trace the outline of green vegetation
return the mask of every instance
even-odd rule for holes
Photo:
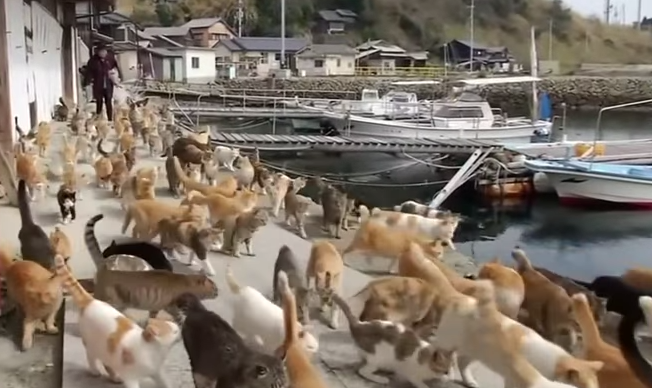
[[[529,26],[535,26],[540,59],[548,59],[549,42],[552,38],[552,59],[559,60],[566,69],[581,63],[652,63],[652,33],[640,32],[626,26],[605,25],[599,21],[580,17],[569,10],[561,0],[477,0],[475,4],[475,39],[480,45],[507,46],[520,61],[529,62]],[[348,36],[352,44],[369,39],[385,39],[408,49],[422,49],[434,52],[445,42],[454,38],[469,39],[469,0],[286,0],[286,23],[288,34],[295,36],[309,35],[317,10],[326,9],[347,8],[359,14],[359,22]],[[155,0],[118,0],[119,10],[129,13],[139,22],[146,25],[176,25],[192,18],[220,16],[234,24],[238,0],[161,0],[156,5]],[[280,0],[243,0],[245,7],[245,30],[248,35],[278,36],[280,28]],[[553,24],[551,37],[548,31],[551,19]]]

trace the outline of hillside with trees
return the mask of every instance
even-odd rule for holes
[[[552,58],[559,60],[566,69],[583,62],[604,63],[650,63],[652,59],[652,32],[638,31],[630,26],[606,25],[595,19],[580,17],[565,6],[562,0],[477,0],[475,4],[475,40],[480,44],[495,46],[507,46],[520,61],[528,62],[530,26],[535,26],[540,59],[547,59],[550,39],[552,38]],[[359,21],[354,31],[348,32],[351,44],[371,39],[385,39],[408,49],[422,49],[434,52],[445,42],[455,38],[469,39],[470,0],[286,0],[286,25],[288,36],[309,36],[318,10],[343,8],[352,10],[359,15]],[[146,26],[159,25],[169,26],[181,24],[192,18],[220,16],[235,26],[238,0],[118,0],[118,10],[129,14],[138,22]],[[242,0],[245,8],[244,30],[246,35],[278,36],[280,31],[280,0]],[[552,37],[548,34],[552,23]]]

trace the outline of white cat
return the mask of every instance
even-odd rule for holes
[[[431,344],[423,340],[412,330],[408,329],[402,324],[389,321],[375,320],[362,322],[354,315],[346,302],[338,294],[333,294],[333,300],[340,308],[348,320],[351,334],[355,344],[363,358],[363,366],[357,371],[361,376],[376,383],[386,385],[390,382],[388,378],[376,375],[375,372],[380,370],[391,371],[404,378],[418,388],[429,388],[425,381],[434,379],[447,380],[452,364],[453,352],[440,350],[436,344]]]
[[[498,311],[495,303],[494,288],[490,280],[477,280],[474,291],[470,297],[462,295],[451,295],[437,329],[437,336],[438,346],[449,351],[456,350],[460,356],[477,360],[496,373],[500,374],[505,380],[505,387],[516,388],[571,388],[575,385],[551,381],[543,375],[532,365],[521,351],[519,342],[524,333],[523,327],[519,325],[513,325],[503,328],[503,316]],[[473,382],[473,377],[468,375],[469,369],[465,368],[460,370],[465,375],[462,380]],[[554,358],[553,354],[548,357]]]
[[[248,286],[240,287],[233,275],[231,269],[227,267],[226,280],[234,296],[232,300],[233,312],[232,326],[248,343],[258,345],[262,351],[271,355],[276,351],[283,342],[285,331],[282,308],[273,303],[254,288]],[[298,323],[300,331],[299,336],[307,353],[315,353],[318,349],[318,342],[316,338]]]
[[[213,159],[218,166],[224,166],[231,171],[235,171],[233,164],[238,157],[240,156],[240,152],[238,148],[234,148],[222,146],[217,146],[214,150],[213,155]]]
[[[93,298],[78,282],[68,269],[61,256],[56,256],[57,275],[64,277],[64,286],[72,297],[74,304],[80,309],[78,325],[81,337],[85,347],[90,372],[98,376],[103,373],[103,369],[112,381],[124,383],[125,388],[140,388],[140,381],[147,378],[153,378],[158,388],[167,388],[168,384],[162,374],[162,366],[172,346],[180,340],[181,334],[179,326],[172,322],[151,318],[144,329],[108,304]]]

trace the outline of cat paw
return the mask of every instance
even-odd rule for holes
[[[246,256],[251,257],[255,257],[256,255],[255,253],[251,253],[247,252],[249,253],[245,253]]]
[[[59,329],[56,326],[52,325],[53,326],[47,327],[45,331],[49,334],[57,334],[59,333]]]
[[[90,376],[94,377],[98,377],[102,376],[101,372],[98,370],[96,370],[88,369],[87,372]]]
[[[329,322],[328,326],[332,329],[334,330],[338,329],[339,325],[338,322],[334,321],[330,321],[332,322]]]

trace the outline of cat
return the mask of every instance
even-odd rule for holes
[[[182,335],[184,346],[189,357],[195,388],[243,388],[284,388],[288,385],[283,359],[255,351],[247,347],[236,331],[224,320],[217,314],[207,309],[195,295],[189,294],[182,294],[174,300],[170,308],[173,315],[180,317],[179,322],[182,328]]]
[[[282,270],[278,275],[278,282],[277,287],[280,291],[282,296],[283,315],[285,334],[283,344],[277,351],[277,353],[285,356],[289,380],[292,387],[320,388],[326,388],[327,386],[314,365],[312,363],[299,337],[299,331],[297,319],[297,310],[295,297],[290,288],[288,277]]]
[[[341,293],[342,284],[344,273],[344,263],[337,249],[333,244],[326,240],[314,241],[312,246],[308,263],[306,269],[306,286],[311,291],[311,281],[314,282],[314,292],[319,298],[319,303],[320,311],[330,310],[329,325],[332,329],[337,329],[339,321],[339,311],[332,301],[332,295],[336,293]]]
[[[21,179],[18,184],[18,202],[21,219],[21,227],[18,234],[18,238],[21,246],[21,253],[23,260],[28,260],[36,262],[48,270],[54,270],[54,251],[50,243],[48,236],[41,227],[34,222],[27,196],[27,189],[25,181]]]
[[[125,388],[140,388],[140,381],[148,377],[154,380],[158,388],[169,388],[162,371],[162,366],[173,345],[180,340],[181,331],[177,323],[156,319],[149,319],[146,326],[142,328],[110,305],[94,298],[83,288],[65,264],[57,262],[56,273],[65,279],[64,286],[71,295],[73,303],[79,310],[78,326],[80,335],[85,348],[90,372],[100,377],[103,368],[113,382],[122,382]]]
[[[233,317],[232,326],[249,344],[259,346],[266,354],[273,354],[281,344],[284,331],[282,309],[270,301],[255,288],[248,286],[240,286],[233,275],[231,268],[227,265],[226,281],[234,297],[230,299],[233,310]],[[318,340],[303,327],[299,326],[299,336],[303,345],[309,353],[315,353],[318,349]]]
[[[66,234],[59,226],[56,226],[54,230],[50,234],[49,238],[52,246],[56,255],[61,255],[66,263],[71,258],[72,252],[72,244],[69,237]]]
[[[273,301],[280,305],[281,301],[281,294],[278,288],[278,275],[280,271],[283,271],[289,279],[289,286],[295,296],[298,319],[302,324],[308,324],[309,318],[309,297],[310,295],[303,276],[299,272],[298,260],[292,251],[287,245],[283,245],[279,250],[274,266],[272,287],[273,291]]]
[[[66,224],[76,219],[76,192],[72,190],[64,185],[61,185],[57,193],[57,202],[59,206],[62,224]]]
[[[145,261],[153,269],[169,271],[173,272],[173,267],[170,261],[160,247],[152,243],[136,241],[130,242],[123,242],[117,243],[114,239],[110,245],[105,248],[101,255],[105,258],[115,255],[128,255],[137,257]]]
[[[30,349],[33,345],[33,337],[36,329],[44,330],[50,334],[58,334],[58,329],[55,324],[56,316],[63,302],[62,279],[56,276],[35,262],[23,260],[14,261],[14,252],[8,247],[3,245],[0,249],[0,275],[5,278],[8,294],[11,299],[19,306],[23,314],[21,347],[23,351]],[[59,256],[62,262],[64,257]]]
[[[287,226],[291,226],[291,218],[295,221],[298,233],[301,238],[307,239],[307,235],[305,229],[305,220],[311,207],[314,203],[310,198],[296,194],[299,189],[294,187],[295,182],[291,182],[284,197],[284,204],[285,222]]]
[[[619,386],[630,388],[640,388],[652,386],[652,373],[644,371],[651,369],[648,363],[641,357],[632,333],[622,333],[633,340],[626,339],[621,345],[621,349],[605,342],[602,338],[589,306],[586,295],[581,292],[572,296],[573,308],[582,333],[582,346],[581,353],[584,358],[604,362],[604,367],[598,374],[600,386],[607,388]],[[629,363],[628,356],[640,357],[640,361]],[[631,355],[632,352],[639,353],[638,356]],[[641,372],[634,372],[640,367]],[[645,385],[645,381],[650,382]]]
[[[503,377],[505,381],[505,387],[516,388],[573,388],[575,385],[552,381],[543,376],[527,359],[525,355],[520,351],[520,340],[526,328],[521,325],[515,325],[504,328],[502,322],[503,316],[497,309],[493,284],[490,280],[476,280],[475,291],[470,293],[470,297],[464,296],[450,299],[437,328],[437,345],[444,350],[455,351],[461,356],[478,360],[491,370]],[[462,375],[464,381],[473,381],[472,377]]]
[[[105,264],[103,259],[115,255],[130,255],[138,257],[145,261],[153,268],[158,270],[173,271],[172,265],[160,248],[150,243],[144,242],[132,242],[116,243],[114,240],[104,251],[100,252],[99,244],[95,235],[94,228],[96,223],[104,218],[103,214],[98,214],[90,219],[87,223],[84,230],[84,240],[86,245],[97,268],[101,268]],[[114,268],[113,269],[129,270],[129,268]]]
[[[221,230],[207,226],[203,226],[201,222],[184,219],[164,218],[158,224],[161,237],[161,245],[164,249],[168,249],[173,252],[183,246],[191,249],[188,256],[188,260],[186,264],[190,266],[194,264],[195,256],[199,259],[202,269],[211,276],[215,276],[215,272],[208,258],[208,251],[210,246],[219,238]]]
[[[354,344],[363,358],[363,364],[358,371],[361,376],[370,381],[385,385],[389,384],[389,379],[375,374],[377,370],[388,370],[406,379],[417,388],[427,388],[425,381],[433,379],[446,380],[452,365],[453,357],[453,351],[443,351],[425,341],[415,332],[402,324],[389,321],[377,320],[362,322],[353,314],[348,304],[337,294],[333,294],[333,301],[340,308],[347,319]]]
[[[255,208],[252,210],[241,214],[236,217],[233,225],[228,225],[224,233],[225,239],[222,250],[230,253],[235,257],[240,257],[240,245],[244,243],[246,250],[246,255],[254,257],[255,255],[252,242],[254,234],[268,223],[269,215],[267,209]]]
[[[638,324],[645,324],[645,316],[640,305],[640,298],[644,296],[652,296],[650,291],[646,292],[631,286],[621,277],[611,276],[601,276],[596,278],[590,283],[579,283],[595,293],[598,297],[607,298],[606,310],[623,315],[618,327],[618,339],[622,354],[630,367],[638,378],[645,386],[652,387],[652,368],[641,354],[635,339],[635,331]],[[574,296],[574,310],[580,312],[584,311],[582,298]],[[589,321],[583,313],[585,327],[582,331],[589,328],[594,321]],[[598,350],[595,355],[604,353]],[[605,350],[605,354],[612,353]],[[596,347],[604,347],[596,345]]]
[[[168,147],[166,150],[166,156],[165,167],[166,175],[168,183],[168,189],[175,199],[180,196],[180,191],[181,181],[179,177],[176,172],[174,162],[174,157],[172,154],[172,148]]]
[[[129,308],[141,309],[149,311],[152,317],[156,316],[160,310],[164,309],[175,297],[183,293],[190,292],[197,294],[200,298],[217,298],[218,290],[216,284],[205,275],[188,275],[178,274],[163,270],[154,270],[145,272],[139,271],[112,270],[103,265],[103,257],[96,239],[92,232],[94,224],[104,216],[98,214],[87,223],[85,235],[85,241],[91,257],[97,268],[95,283],[95,297],[110,304],[120,311]]]

